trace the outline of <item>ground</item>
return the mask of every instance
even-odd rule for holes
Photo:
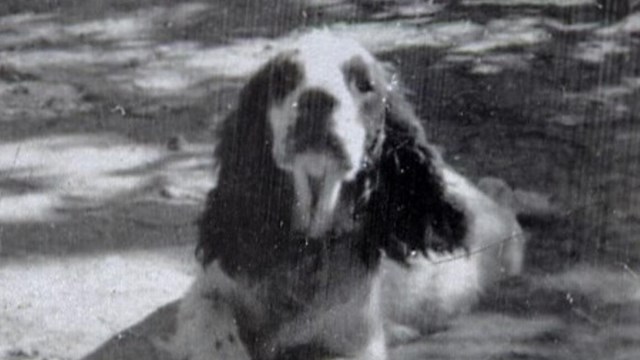
[[[211,128],[233,107],[237,91],[250,72],[287,42],[292,33],[320,25],[360,40],[399,71],[433,141],[441,145],[449,162],[475,181],[488,176],[503,179],[516,190],[518,207],[530,239],[525,276],[492,291],[473,313],[455,321],[450,328],[393,351],[396,359],[637,359],[640,353],[640,240],[640,126],[640,11],[632,0],[628,12],[604,15],[596,2],[588,0],[535,0],[383,1],[309,0],[289,1],[49,0],[13,0],[0,3],[0,359],[74,359],[83,357],[112,337],[154,313],[145,323],[124,334],[130,337],[138,331],[170,331],[173,305],[193,278],[194,222],[207,189],[213,186]]]

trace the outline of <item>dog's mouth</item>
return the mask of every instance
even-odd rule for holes
[[[340,207],[343,186],[354,181],[362,171],[369,171],[373,165],[372,160],[380,150],[381,140],[385,137],[382,132],[378,130],[373,139],[368,139],[365,144],[354,144],[350,150],[342,144],[337,145],[328,143],[332,146],[302,147],[290,146],[291,151],[287,152],[285,169],[293,175],[294,180],[296,200],[292,216],[293,229],[309,237],[322,237],[333,228],[337,217],[346,214]]]
[[[294,229],[304,233],[310,237],[319,237],[324,235],[332,226],[339,203],[339,199],[343,183],[349,179],[351,170],[338,158],[318,153],[305,153],[294,156],[293,176],[295,184],[296,202],[292,213]]]

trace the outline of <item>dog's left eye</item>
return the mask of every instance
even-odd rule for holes
[[[369,72],[367,68],[360,59],[356,59],[346,67],[345,71],[345,75],[347,80],[356,90],[362,94],[370,93],[370,92],[374,91],[374,84],[371,79]]]
[[[373,83],[367,78],[360,77],[356,77],[354,80],[354,85],[357,90],[362,93],[368,93],[373,91],[374,90]]]

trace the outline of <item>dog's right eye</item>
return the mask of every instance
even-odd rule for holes
[[[362,60],[361,58],[357,57],[348,63],[343,70],[345,75],[346,80],[349,84],[351,86],[361,94],[366,94],[374,91],[375,89],[374,84],[370,76],[369,71],[366,64]]]
[[[354,80],[354,85],[357,90],[362,93],[367,93],[371,92],[375,89],[374,88],[373,84],[370,79],[363,77],[356,77]]]

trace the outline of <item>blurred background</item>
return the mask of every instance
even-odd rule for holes
[[[232,109],[240,86],[260,64],[283,47],[295,33],[320,26],[357,39],[398,70],[433,142],[441,146],[448,162],[517,212],[529,237],[525,277],[490,294],[474,313],[455,321],[450,329],[398,350],[394,356],[399,359],[640,359],[640,1],[632,0],[3,0],[0,4],[0,359],[76,359],[181,295],[193,278],[194,223],[207,190],[216,183],[211,171],[212,127]]]

